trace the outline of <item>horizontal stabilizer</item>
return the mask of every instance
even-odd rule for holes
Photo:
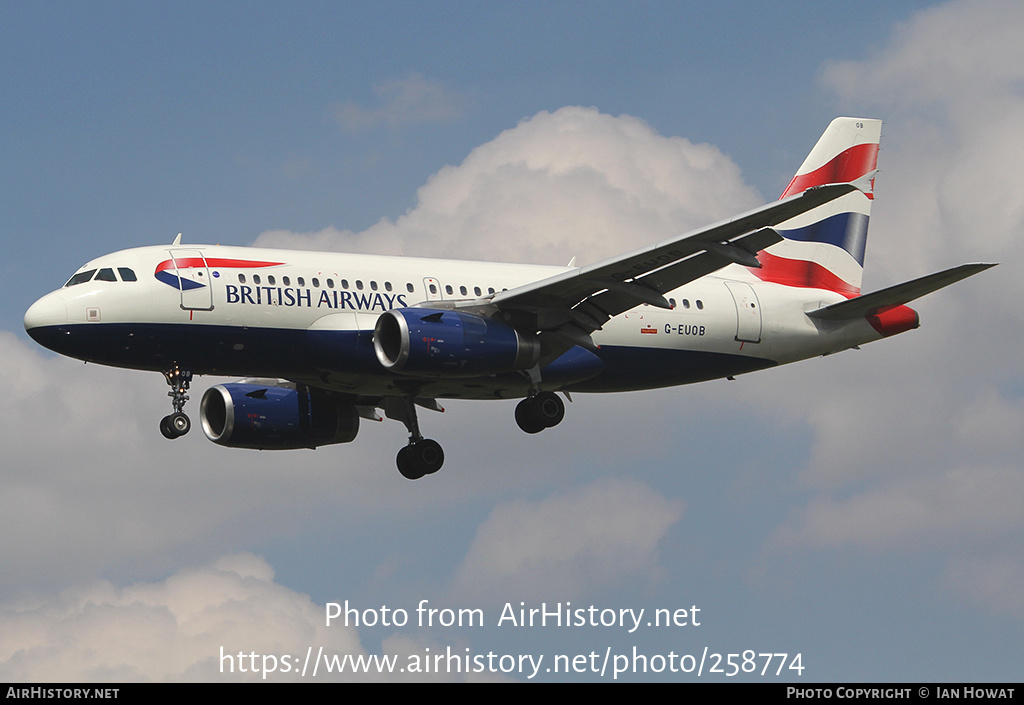
[[[882,310],[905,304],[927,294],[950,285],[994,266],[994,263],[973,263],[959,266],[834,304],[808,312],[808,316],[823,320],[834,320],[853,319],[875,314]]]

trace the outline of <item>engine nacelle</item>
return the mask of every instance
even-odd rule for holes
[[[411,308],[389,310],[378,318],[374,331],[374,346],[377,358],[384,367],[397,373],[443,377],[470,377],[531,368],[538,361],[541,347],[535,336],[525,336],[501,321],[459,311]]]
[[[200,412],[204,434],[214,442],[228,447],[258,449],[300,449],[353,441],[358,433],[359,416],[355,406],[341,402],[327,393],[300,385],[263,385],[248,383],[231,383],[210,387],[203,396]]]

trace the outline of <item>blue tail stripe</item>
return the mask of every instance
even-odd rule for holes
[[[844,212],[827,218],[804,227],[788,230],[778,229],[779,234],[789,240],[832,244],[845,250],[863,267],[869,216],[855,212]]]

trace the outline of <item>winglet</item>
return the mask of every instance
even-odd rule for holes
[[[172,243],[173,246],[181,245],[182,233],[178,233],[173,242]]]

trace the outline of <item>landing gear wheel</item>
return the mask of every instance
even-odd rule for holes
[[[440,444],[431,439],[420,439],[401,449],[397,456],[397,465],[401,474],[408,479],[413,480],[419,479],[428,474],[432,474],[438,471],[443,464],[444,454]]]
[[[536,417],[543,423],[545,428],[553,427],[559,424],[563,420],[565,413],[564,403],[555,393],[547,391],[539,393],[534,399],[535,411]]]
[[[165,438],[172,440],[178,437],[170,423],[170,416],[165,416],[160,422],[160,431]]]
[[[515,412],[515,420],[519,427],[525,432],[531,434],[535,434],[544,430],[545,426],[537,417],[534,408],[534,398],[525,398],[517,406]]]
[[[412,446],[416,449],[416,455],[417,461],[425,470],[425,474],[434,474],[440,469],[444,461],[444,453],[442,448],[439,443],[431,439],[423,439]]]
[[[188,416],[182,412],[177,412],[170,415],[169,420],[169,426],[174,429],[174,432],[179,436],[187,434],[191,427],[191,422]]]
[[[524,399],[516,407],[515,416],[516,422],[523,431],[533,434],[554,426],[562,421],[565,413],[564,404],[560,398],[553,392],[541,392],[535,396]]]
[[[163,418],[160,423],[160,429],[164,437],[172,440],[188,433],[191,427],[191,422],[188,416],[181,412],[176,412]]]
[[[414,480],[422,478],[425,473],[416,466],[415,460],[412,456],[412,445],[403,447],[398,453],[397,458],[397,464],[399,471],[405,479]]]

